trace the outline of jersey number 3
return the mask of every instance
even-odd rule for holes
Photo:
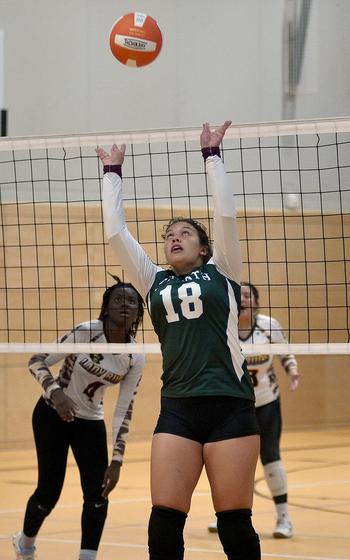
[[[189,283],[181,285],[178,290],[178,297],[181,302],[180,306],[183,317],[187,319],[194,319],[200,317],[203,312],[203,304],[201,298],[200,300],[201,292],[200,285],[194,282],[189,282]],[[166,312],[166,318],[168,323],[176,322],[180,320],[179,314],[175,312],[171,297],[172,286],[169,285],[160,292]]]

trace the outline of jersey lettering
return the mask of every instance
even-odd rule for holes
[[[88,399],[92,402],[96,391],[104,384],[100,382],[93,382],[87,386],[83,392],[83,393],[87,395]]]
[[[104,358],[105,357],[101,354],[90,354],[90,358],[94,363],[99,364]]]
[[[201,292],[200,285],[194,282],[190,282],[181,285],[178,290],[178,296],[181,301],[180,305],[182,314],[187,319],[194,319],[200,317],[203,312],[203,304],[201,298],[200,300]],[[179,314],[175,312],[171,298],[171,291],[172,287],[169,285],[160,292],[166,312],[166,318],[168,323],[180,321]]]
[[[166,312],[166,318],[168,323],[179,321],[179,316],[174,310],[171,298],[171,287],[169,284],[166,288],[159,292],[162,297],[163,304],[165,308]]]
[[[253,387],[257,387],[258,385],[258,379],[257,375],[259,370],[257,369],[252,368],[248,368],[248,371],[251,377],[252,383],[253,383]]]
[[[184,317],[188,319],[192,319],[197,318],[201,316],[203,312],[203,304],[200,298],[201,294],[200,285],[194,282],[189,282],[189,283],[181,285],[178,291],[178,295],[181,301],[181,310]]]

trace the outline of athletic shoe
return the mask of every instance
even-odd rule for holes
[[[277,520],[277,521],[275,529],[273,533],[273,537],[276,538],[289,538],[293,537],[293,529],[291,521],[285,515],[278,519]]]
[[[21,548],[19,543],[22,533],[21,531],[12,536],[12,540],[13,546],[16,553],[16,560],[35,560],[35,546],[34,546],[30,548]]]
[[[208,531],[212,533],[217,533],[217,520],[215,520],[215,521],[209,524],[208,527]]]

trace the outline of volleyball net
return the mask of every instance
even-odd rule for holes
[[[102,168],[94,150],[98,144],[108,150],[113,143],[128,145],[123,170],[123,190],[126,216],[129,229],[156,263],[164,265],[162,230],[172,216],[189,216],[201,222],[212,232],[212,204],[199,145],[200,128],[75,135],[0,139],[0,352],[63,352],[54,341],[75,325],[99,317],[103,291],[113,283],[109,272],[128,282],[127,272],[122,269],[104,236],[101,204]],[[260,291],[260,312],[276,318],[281,324],[289,341],[289,345],[273,345],[274,353],[349,353],[350,195],[350,118],[330,119],[237,125],[227,131],[222,148],[222,155],[236,201],[244,267],[243,280],[253,283]],[[161,351],[147,315],[132,351],[155,353]],[[126,345],[95,345],[66,345],[64,352],[122,352]],[[247,353],[254,352],[253,344],[245,347]]]

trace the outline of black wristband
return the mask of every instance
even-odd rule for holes
[[[220,157],[221,156],[220,151],[220,147],[218,146],[209,146],[201,149],[204,160],[206,160],[208,157],[216,155]]]
[[[118,174],[122,179],[122,172],[121,165],[116,164],[112,165],[104,165],[103,170],[104,175],[105,173],[112,172]]]

